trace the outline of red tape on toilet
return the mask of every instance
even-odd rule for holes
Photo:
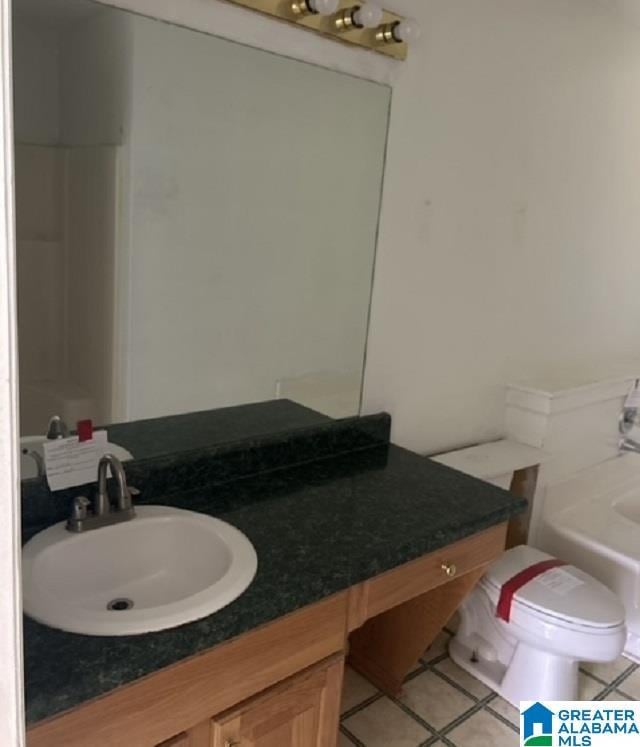
[[[510,622],[511,607],[514,595],[524,586],[537,577],[554,568],[567,565],[567,562],[556,559],[550,559],[535,564],[525,569],[514,576],[506,582],[502,586],[496,612],[496,616],[506,622]]]

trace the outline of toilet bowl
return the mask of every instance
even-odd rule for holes
[[[522,700],[576,700],[578,696],[578,665],[580,661],[605,662],[615,660],[622,652],[626,638],[625,610],[618,598],[602,584],[584,572],[572,566],[564,566],[548,570],[525,584],[515,592],[511,602],[509,623],[497,616],[497,609],[503,585],[517,574],[538,563],[553,559],[550,555],[529,546],[519,546],[506,552],[488,571],[460,608],[460,626],[450,645],[450,657],[459,665],[517,707]]]

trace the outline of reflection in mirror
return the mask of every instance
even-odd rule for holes
[[[15,0],[14,48],[21,429],[24,435],[43,440],[50,416],[58,414],[73,428],[81,418],[107,424],[283,398],[293,400],[334,418],[358,413],[384,159],[390,91],[384,86],[84,0]]]

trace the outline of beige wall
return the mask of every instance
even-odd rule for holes
[[[504,385],[511,380],[556,376],[586,368],[606,371],[608,361],[637,356],[640,345],[640,96],[640,35],[605,3],[589,0],[394,0],[389,6],[418,16],[425,33],[396,81],[365,385],[365,411],[388,409],[394,416],[393,439],[424,453],[495,437],[503,432]]]

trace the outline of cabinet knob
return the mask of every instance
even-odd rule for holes
[[[224,747],[240,747],[240,742],[231,739],[227,739],[226,741],[225,739]]]
[[[447,577],[452,578],[456,575],[457,571],[456,565],[452,563],[444,563],[440,566],[445,573]]]

